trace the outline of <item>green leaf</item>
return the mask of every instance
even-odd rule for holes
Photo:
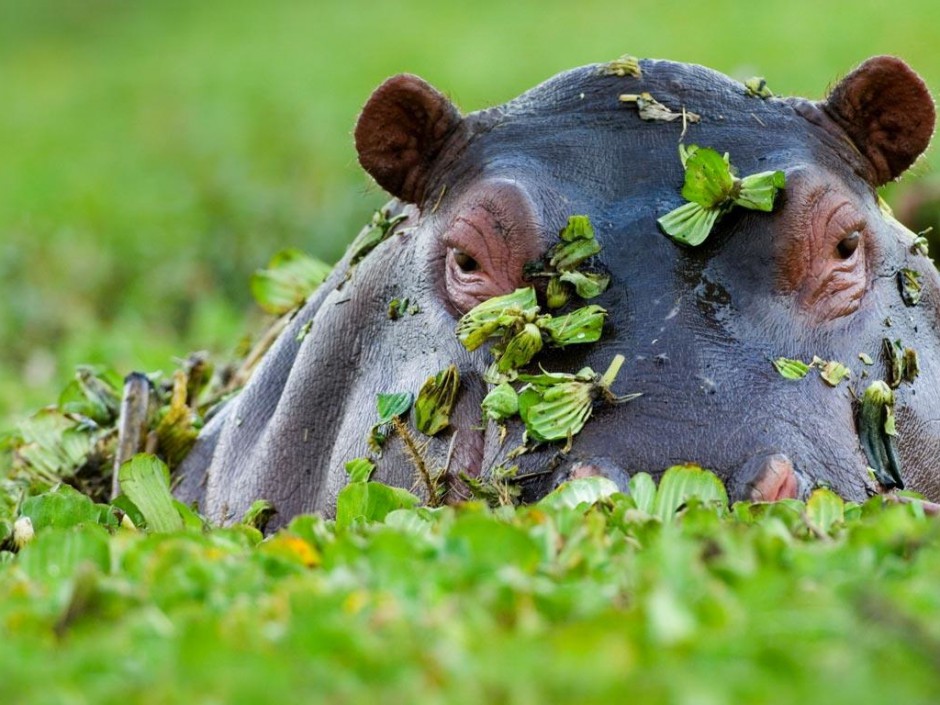
[[[774,93],[770,90],[764,77],[753,77],[746,80],[744,83],[746,91],[749,96],[765,99],[774,97]]]
[[[590,299],[595,298],[603,293],[609,285],[610,280],[609,276],[597,273],[587,273],[579,271],[569,271],[561,274],[559,278],[561,282],[569,283],[573,285],[578,296],[584,299]]]
[[[277,514],[277,510],[272,502],[262,499],[254,501],[244,515],[239,523],[263,531],[270,520]]]
[[[25,575],[32,580],[47,584],[65,580],[74,575],[79,566],[85,563],[90,564],[104,574],[110,570],[111,558],[107,531],[96,524],[85,524],[67,529],[55,528],[38,535],[34,540],[28,543],[18,556],[17,563]]]
[[[686,200],[698,204],[707,210],[723,204],[732,196],[734,181],[727,156],[723,156],[713,149],[699,147],[687,157],[685,168],[685,180],[681,193]]]
[[[566,272],[571,271],[580,266],[583,262],[601,251],[601,246],[593,237],[589,239],[579,239],[559,244],[553,248],[549,264],[559,272]]]
[[[613,75],[621,77],[628,77],[639,78],[642,76],[638,58],[630,55],[626,54],[619,58],[604,65],[600,72],[607,75]]]
[[[649,474],[644,472],[640,472],[632,476],[629,481],[629,493],[638,509],[648,514],[652,514],[657,491],[655,482]]]
[[[812,365],[818,369],[821,377],[825,383],[832,387],[836,387],[843,381],[847,380],[851,375],[851,369],[839,362],[835,361],[825,361],[815,356]]]
[[[374,462],[367,458],[356,458],[345,463],[345,469],[349,478],[349,483],[366,482],[370,478],[376,467]]]
[[[563,346],[574,344],[593,343],[600,339],[605,318],[607,314],[606,310],[596,305],[590,305],[578,309],[566,315],[558,317],[541,317],[537,322],[538,326],[543,330],[548,333],[553,343],[558,346]]]
[[[858,354],[859,359],[866,365],[871,366],[874,362],[870,355],[863,352]]]
[[[562,282],[560,278],[554,276],[550,278],[546,288],[546,302],[549,309],[557,309],[566,305],[570,299],[571,295],[571,287]],[[561,276],[566,276],[572,273],[566,273]]]
[[[657,100],[648,92],[643,92],[638,94],[623,94],[618,97],[620,102],[633,105],[637,108],[638,115],[643,121],[672,122],[681,120],[685,123],[698,123],[701,119],[700,115],[683,109],[678,112],[672,110]]]
[[[720,480],[712,473],[706,471],[695,465],[684,465],[670,467],[662,476],[653,506],[653,514],[668,522],[678,509],[694,497],[705,503],[717,503],[723,507],[727,507],[728,499],[725,489]]]
[[[539,501],[537,506],[549,509],[576,508],[583,504],[592,505],[618,492],[619,488],[612,480],[602,477],[589,477],[570,480],[563,483]]]
[[[30,519],[34,530],[41,531],[47,528],[66,528],[85,523],[93,523],[113,527],[119,523],[112,507],[95,503],[87,496],[67,485],[61,484],[47,492],[25,499],[21,507],[20,514]]]
[[[722,212],[721,208],[705,209],[699,203],[689,202],[661,217],[657,221],[663,231],[678,243],[694,247],[702,244],[707,238]]]
[[[412,406],[413,396],[410,392],[402,392],[398,393],[378,393],[376,401],[376,406],[379,419],[378,425],[386,424],[391,422],[393,418],[400,417],[406,414]]]
[[[565,242],[575,242],[579,240],[591,240],[595,239],[595,231],[588,215],[573,215],[568,218],[566,225],[559,234],[560,239]]]
[[[806,512],[807,518],[813,525],[824,533],[829,534],[834,526],[844,521],[844,502],[840,497],[828,489],[820,488],[813,492],[806,504]]]
[[[497,422],[501,422],[518,413],[519,409],[519,400],[517,392],[509,383],[504,382],[496,386],[486,395],[481,404],[484,414],[489,418]]]
[[[140,454],[135,456],[120,467],[118,477],[121,490],[140,511],[147,523],[147,527],[151,532],[162,533],[182,530],[184,526],[183,519],[175,507],[169,489],[169,471],[166,465],[153,455]]]
[[[276,254],[269,263],[267,268],[255,272],[250,281],[250,288],[253,296],[257,302],[266,312],[279,316],[303,305],[309,296],[330,274],[332,267],[296,249],[286,249]]]
[[[354,265],[360,262],[373,250],[393,233],[395,226],[407,218],[407,214],[402,213],[395,216],[390,216],[390,208],[386,207],[374,212],[373,217],[369,225],[360,232],[350,247],[350,266]]]
[[[919,303],[922,294],[921,273],[914,270],[903,267],[898,273],[898,284],[904,304],[909,307],[915,306]]]
[[[773,361],[773,365],[779,374],[786,379],[793,380],[799,380],[805,378],[811,366],[799,360],[780,357]]]
[[[482,302],[465,314],[458,322],[457,335],[460,342],[469,351],[475,350],[490,337],[501,335],[518,320],[523,320],[527,314],[535,315],[539,311],[534,287],[518,289],[510,294],[491,298]]]
[[[451,414],[455,406],[460,383],[460,375],[456,365],[452,364],[449,367],[427,378],[414,403],[414,418],[416,428],[425,435],[434,436],[449,426]]]
[[[593,401],[593,384],[588,382],[567,382],[543,388],[536,403],[524,404],[520,395],[520,415],[531,437],[538,441],[563,440],[575,435],[581,430],[591,414]]]
[[[507,342],[497,361],[497,368],[500,372],[505,373],[527,365],[542,348],[542,333],[535,324],[526,323],[522,329]]]
[[[786,184],[785,174],[781,170],[771,172],[763,172],[745,177],[738,182],[739,192],[733,199],[734,204],[748,209],[766,212],[772,212],[778,190],[784,188]]]
[[[419,498],[404,490],[373,482],[351,482],[342,489],[337,497],[336,514],[336,525],[338,529],[347,529],[359,521],[372,522],[382,522],[390,512],[400,509],[411,509],[420,503]]]

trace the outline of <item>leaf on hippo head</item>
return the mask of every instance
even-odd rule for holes
[[[594,238],[592,233],[591,237],[561,243],[552,250],[550,265],[560,272],[566,272],[574,270],[586,260],[600,252],[601,246]]]
[[[774,93],[770,90],[764,77],[755,76],[745,80],[744,84],[747,95],[764,99],[770,98],[774,97]]]
[[[826,384],[832,387],[836,387],[843,381],[848,379],[851,375],[851,369],[836,360],[826,361],[815,356],[811,364],[818,369],[820,376]]]
[[[574,344],[593,343],[600,339],[603,326],[607,311],[599,306],[595,305],[590,305],[575,310],[563,316],[543,317],[538,320],[538,326],[550,336],[552,342],[559,347]]]
[[[556,309],[564,307],[570,299],[571,295],[571,287],[557,277],[551,277],[546,288],[546,304],[549,309]],[[568,272],[561,276],[568,276]]]
[[[396,225],[408,218],[407,214],[401,213],[391,217],[388,207],[375,211],[369,225],[359,234],[350,247],[350,265],[355,265],[363,259],[375,248],[391,235]]]
[[[604,292],[609,285],[610,277],[606,275],[598,273],[575,271],[569,271],[561,274],[559,278],[560,282],[571,283],[574,287],[577,295],[583,299],[590,299],[595,298]],[[549,303],[549,308],[558,308],[558,306],[552,306]],[[553,282],[558,280],[552,279]]]
[[[718,219],[734,205],[754,210],[769,212],[773,209],[777,191],[785,186],[785,175],[782,171],[763,172],[739,179],[735,177],[727,153],[723,156],[713,149],[680,145],[679,152],[685,171],[682,194],[689,202],[657,219],[661,229],[679,243],[697,247],[707,238]]]
[[[798,380],[803,379],[808,373],[811,366],[797,359],[790,359],[781,357],[773,360],[773,365],[779,374],[786,379],[793,380]]]
[[[526,323],[521,330],[508,340],[504,348],[499,354],[497,361],[497,368],[501,374],[526,366],[542,348],[543,344],[541,331],[534,323]]]
[[[707,209],[697,203],[689,202],[658,219],[658,223],[664,232],[678,242],[693,247],[702,244],[707,238],[716,222],[722,213],[721,208]]]
[[[379,418],[378,424],[383,424],[390,423],[394,418],[399,417],[407,413],[412,404],[413,396],[410,392],[403,392],[399,393],[378,393],[376,401],[376,406]]]
[[[528,287],[518,289],[510,294],[494,297],[482,302],[461,317],[456,330],[459,341],[467,350],[472,351],[479,347],[490,337],[501,335],[518,320],[523,320],[528,316],[534,317],[538,310],[538,305],[534,288]]]
[[[621,77],[629,77],[640,78],[642,74],[638,58],[631,55],[625,54],[617,59],[606,64],[601,69],[601,73],[607,75],[613,75]]]
[[[644,92],[639,94],[624,94],[619,96],[620,102],[635,105],[640,118],[646,121],[673,122],[681,119],[685,123],[700,123],[701,117],[697,114],[683,109],[679,112],[675,112],[655,99],[650,93]]]
[[[509,383],[505,382],[494,387],[483,400],[481,406],[486,417],[498,422],[503,421],[517,414],[519,410],[519,400],[517,392]]]
[[[367,458],[355,458],[345,463],[345,470],[349,478],[349,482],[367,482],[375,470],[375,463]]]
[[[898,283],[902,299],[906,306],[912,307],[917,305],[921,298],[922,289],[921,278],[921,274],[914,270],[907,268],[903,268],[898,273]]]
[[[450,422],[450,416],[455,405],[460,382],[460,375],[456,365],[451,364],[448,368],[428,377],[418,394],[414,404],[414,415],[415,425],[418,430],[426,435],[433,436],[446,428]]]

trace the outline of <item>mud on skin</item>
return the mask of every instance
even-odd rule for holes
[[[897,340],[919,354],[919,377],[894,389],[897,455],[904,485],[940,501],[940,334],[940,280],[929,258],[912,251],[913,235],[880,208],[875,188],[903,174],[927,147],[934,129],[934,104],[922,80],[899,59],[877,56],[843,78],[824,101],[767,97],[707,68],[663,61],[640,60],[639,76],[594,64],[562,73],[505,105],[463,116],[445,96],[416,76],[396,75],[375,90],[359,117],[354,136],[361,164],[394,198],[390,213],[407,215],[388,238],[354,266],[345,258],[294,319],[245,389],[206,427],[182,470],[181,499],[196,500],[215,521],[236,520],[258,496],[275,502],[282,523],[298,512],[330,511],[345,481],[344,462],[368,454],[377,392],[417,391],[427,377],[455,362],[460,372],[460,390],[448,430],[427,440],[426,456],[433,467],[483,476],[500,466],[518,465],[525,499],[535,499],[567,476],[606,475],[622,486],[635,471],[660,472],[672,465],[691,461],[720,474],[735,498],[774,499],[801,495],[822,483],[853,500],[881,490],[858,436],[858,400],[870,382],[886,378],[883,339]],[[543,258],[572,214],[589,215],[602,249],[592,266],[611,274],[610,286],[595,302],[609,311],[600,342],[542,353],[536,360],[549,371],[603,370],[618,353],[627,359],[612,391],[644,395],[628,404],[600,406],[565,454],[562,443],[543,444],[513,459],[506,456],[521,443],[522,423],[512,423],[504,440],[493,422],[482,425],[480,403],[489,388],[482,376],[492,360],[486,347],[467,353],[453,334],[458,317],[483,300],[526,286],[525,264]],[[771,213],[734,209],[723,216],[702,246],[679,246],[660,231],[656,219],[682,205],[683,166],[677,154],[680,141],[726,153],[742,175],[781,169],[787,179]],[[852,367],[850,380],[833,388],[813,374],[794,382],[779,375],[770,361],[781,356],[808,361],[816,356]],[[400,440],[392,437],[378,460],[374,479],[407,488],[415,487],[414,469]],[[646,94],[673,113],[695,113],[699,122],[649,119],[619,96]],[[897,283],[902,268],[920,273],[920,300],[906,306]],[[397,298],[415,302],[421,313],[389,320],[388,303]]]

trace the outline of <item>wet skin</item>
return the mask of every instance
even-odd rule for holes
[[[801,495],[821,483],[854,500],[883,489],[871,478],[857,431],[857,395],[886,374],[880,352],[885,337],[918,351],[921,376],[896,390],[897,440],[905,485],[940,500],[940,334],[940,280],[929,258],[911,252],[913,235],[879,208],[875,188],[902,173],[928,145],[934,122],[933,103],[920,79],[899,60],[883,57],[871,60],[838,84],[826,102],[751,97],[742,85],[703,67],[643,60],[641,78],[610,76],[595,64],[561,74],[506,105],[462,117],[444,96],[414,76],[394,76],[374,93],[357,124],[357,146],[363,166],[396,198],[392,211],[408,214],[392,236],[352,268],[347,256],[292,322],[245,390],[208,425],[184,468],[179,497],[197,500],[217,521],[236,519],[257,496],[278,505],[281,522],[302,511],[331,510],[345,481],[344,462],[367,454],[377,392],[418,390],[425,379],[453,362],[461,368],[461,390],[450,430],[428,441],[427,456],[433,467],[484,476],[498,465],[518,465],[526,500],[537,498],[566,477],[602,474],[623,485],[637,470],[656,474],[677,463],[695,462],[722,475],[734,498],[774,499]],[[457,319],[479,302],[527,285],[525,264],[542,258],[572,214],[589,215],[602,248],[595,264],[611,275],[611,285],[596,302],[610,312],[601,341],[592,345],[544,351],[535,359],[549,371],[604,370],[617,353],[628,358],[613,391],[644,394],[626,405],[600,405],[570,446],[547,443],[510,460],[524,430],[517,420],[504,439],[494,423],[481,423],[480,403],[488,388],[481,375],[492,360],[488,350],[464,351],[453,334]],[[737,209],[724,217],[703,246],[683,247],[662,234],[655,220],[683,203],[679,140],[728,152],[741,175],[781,169],[788,179],[771,214]],[[815,373],[798,382],[782,378],[769,361],[777,357],[842,361],[854,370],[850,382],[831,389]],[[702,116],[699,124],[645,121],[618,95],[647,91],[673,111],[690,110]],[[415,473],[399,439],[392,438],[382,455],[374,479],[412,489]],[[902,267],[921,272],[922,299],[917,306],[904,305],[896,277]],[[420,306],[421,314],[388,320],[388,301],[406,297]],[[858,354],[870,355],[875,364],[864,366]]]

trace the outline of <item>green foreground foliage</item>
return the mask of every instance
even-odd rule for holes
[[[648,475],[634,477],[628,497],[598,478],[570,482],[534,507],[490,507],[478,501],[455,507],[393,509],[405,495],[356,475],[341,498],[337,521],[304,515],[268,538],[247,524],[209,529],[190,512],[185,528],[159,532],[122,527],[113,508],[83,516],[65,511],[77,494],[60,488],[34,499],[22,512],[32,516],[37,535],[17,554],[0,552],[0,701],[15,703],[317,702],[448,703],[514,702],[835,703],[933,702],[940,682],[940,525],[917,503],[897,504],[879,496],[861,505],[845,503],[827,490],[817,490],[807,502],[728,505],[717,479],[692,466],[668,470],[657,490]]]

